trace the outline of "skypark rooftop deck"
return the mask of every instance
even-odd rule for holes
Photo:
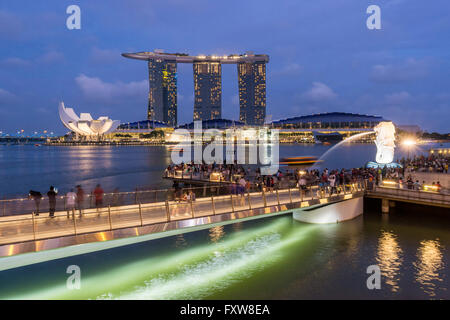
[[[269,62],[269,56],[265,54],[258,54],[248,53],[239,55],[235,54],[218,56],[220,55],[203,55],[191,56],[187,54],[181,53],[169,53],[159,52],[148,52],[126,53],[122,53],[123,57],[140,60],[152,60],[157,59],[174,61],[178,63],[189,63],[206,61],[209,62],[218,62],[222,64],[252,63],[253,62]]]

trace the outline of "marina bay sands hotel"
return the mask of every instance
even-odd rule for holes
[[[238,73],[240,113],[240,121],[248,125],[263,125],[266,114],[266,64],[269,60],[268,55],[260,54],[254,54],[250,52],[240,55],[216,56],[192,56],[181,53],[165,53],[161,50],[154,50],[154,52],[122,53],[123,57],[148,61],[149,75],[148,119],[154,121],[160,121],[174,128],[177,124],[177,63],[192,63],[194,78],[194,120],[205,120],[222,119],[222,64],[236,64]]]

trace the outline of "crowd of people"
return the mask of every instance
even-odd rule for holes
[[[182,164],[168,166],[165,171],[165,177],[175,177],[177,172],[182,172],[186,178],[192,177],[207,180],[215,174],[214,178],[222,182],[230,182],[231,194],[243,194],[250,190],[266,190],[270,192],[277,189],[299,187],[306,190],[309,186],[318,186],[319,191],[326,191],[331,194],[338,193],[342,190],[344,186],[353,187],[359,182],[365,182],[368,188],[372,188],[376,185],[380,185],[381,181],[386,180],[396,182],[398,188],[404,188],[418,190],[436,191],[439,192],[443,189],[440,181],[429,182],[414,180],[412,175],[405,171],[405,168],[359,168],[332,170],[326,168],[322,170],[317,169],[305,170],[287,167],[273,175],[262,175],[259,168],[253,169],[249,166],[245,167],[241,165],[233,164],[206,164],[182,163]],[[189,194],[178,194],[176,199],[189,199]]]
[[[421,155],[416,155],[411,158],[403,158],[399,161],[403,167],[414,172],[427,172],[448,173],[448,169],[450,161],[450,154],[446,153],[431,153],[427,156]]]
[[[306,190],[312,186],[317,186],[317,192],[326,192],[331,195],[340,193],[345,186],[352,188],[359,182],[364,182],[367,188],[371,188],[386,180],[395,182],[397,187],[415,190],[428,190],[440,192],[443,188],[439,181],[427,182],[413,179],[414,173],[424,168],[430,171],[448,172],[448,158],[441,156],[430,155],[429,157],[417,156],[411,159],[400,159],[403,168],[366,168],[338,169],[330,170],[326,168],[322,170],[316,169],[304,170],[299,168],[285,167],[272,175],[263,175],[259,168],[234,164],[206,164],[184,163],[177,165],[171,165],[165,168],[164,177],[174,177],[181,171],[184,177],[197,179],[208,180],[214,175],[215,181],[228,183],[231,194],[243,195],[250,191],[263,191],[271,192],[275,190],[296,187]],[[75,216],[75,212],[79,211],[79,216],[82,217],[86,197],[89,197],[81,186],[79,185],[64,195],[64,206],[68,218]],[[176,201],[195,201],[196,195],[192,190],[181,188],[178,183],[174,183],[174,197]],[[58,189],[51,185],[46,195],[48,200],[49,217],[54,218],[58,196]],[[99,183],[91,193],[97,210],[103,206],[104,191]],[[29,190],[29,198],[34,200],[36,209],[34,213],[38,217],[43,196],[39,191]]]
[[[65,209],[67,212],[67,218],[70,218],[71,214],[74,219],[75,217],[75,211],[78,210],[80,219],[82,217],[86,195],[84,190],[81,185],[77,185],[76,190],[72,189],[66,194],[63,198],[65,202]],[[49,190],[46,194],[48,199],[49,215],[50,218],[54,218],[56,209],[58,190],[54,186],[50,186]],[[97,210],[103,206],[103,201],[104,191],[98,183],[96,187],[92,192],[92,194],[95,199],[95,205]],[[35,216],[39,216],[41,200],[43,199],[43,195],[39,191],[31,190],[29,192],[29,198],[34,200],[36,209],[34,213]]]

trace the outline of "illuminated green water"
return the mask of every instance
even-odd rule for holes
[[[233,224],[98,252],[71,257],[0,272],[0,298],[5,299],[197,299],[348,298],[449,298],[449,254],[450,238],[447,226],[430,221],[429,225],[411,223],[411,217],[406,225],[402,216],[382,220],[381,215],[367,215],[346,223],[327,225],[310,225],[293,221],[290,215]],[[377,263],[381,268],[383,277],[382,289],[377,291],[368,290],[366,286],[366,267]],[[66,268],[70,265],[78,265],[81,269],[81,290],[68,290],[66,286]]]

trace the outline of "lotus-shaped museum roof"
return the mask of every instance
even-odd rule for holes
[[[81,135],[89,136],[94,135],[99,135],[109,133],[117,129],[121,122],[117,120],[112,120],[107,117],[103,116],[95,120],[92,117],[89,113],[80,113],[80,116],[77,116],[72,108],[66,108],[63,102],[60,102],[58,110],[59,110],[59,116],[65,127],[72,131]]]

